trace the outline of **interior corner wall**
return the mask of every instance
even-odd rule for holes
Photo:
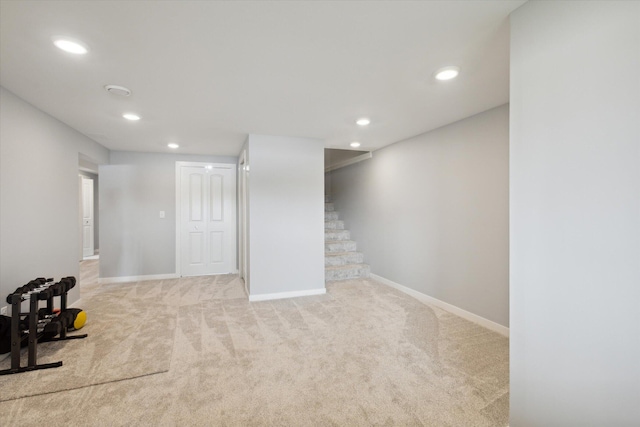
[[[237,157],[112,151],[109,165],[100,166],[99,172],[100,182],[100,232],[101,238],[99,278],[107,278],[171,274],[176,274],[176,161],[223,163],[237,164]],[[165,218],[159,218],[159,211],[165,211]]]
[[[247,146],[249,155],[249,219],[250,297],[324,290],[324,145],[322,141],[314,139],[258,135],[250,135]]]
[[[511,373],[510,400],[511,426],[640,426],[640,31],[640,3],[623,1],[527,2],[511,15],[511,139],[510,146],[511,218]]]
[[[79,215],[78,166],[79,152],[101,163],[107,163],[109,150],[28,103],[4,88],[0,87],[0,302],[0,306],[6,305],[6,295],[35,277],[52,277],[56,279],[71,275],[78,277],[79,271],[78,255],[80,250]],[[79,299],[79,286],[69,292],[69,303]]]
[[[333,201],[343,220],[371,268],[372,273],[507,327],[509,312],[508,297],[508,105],[504,105],[452,124],[375,151],[372,159],[333,171],[330,175]]]

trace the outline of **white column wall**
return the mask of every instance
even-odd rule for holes
[[[640,2],[605,1],[530,1],[511,15],[510,221],[511,393],[511,427],[540,426],[640,426]]]
[[[324,143],[315,139],[257,135],[250,135],[247,143],[249,164],[249,243],[250,299],[258,299],[300,295],[324,292]]]

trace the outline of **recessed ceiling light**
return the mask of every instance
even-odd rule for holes
[[[106,91],[112,94],[123,96],[127,97],[131,95],[131,90],[127,88],[122,86],[112,85],[107,85],[104,87]]]
[[[167,144],[168,147],[172,149],[176,149],[180,147],[179,146],[177,143],[171,143]]]
[[[128,120],[135,121],[140,120],[140,118],[138,115],[130,113],[126,113],[122,115],[124,116],[123,117]]]
[[[369,124],[370,124],[370,119],[366,118],[361,118],[357,120],[356,123],[361,126],[365,126]]]
[[[77,40],[66,37],[58,36],[54,36],[53,41],[54,45],[60,49],[70,53],[82,55],[88,53],[88,47],[84,43]]]
[[[358,142],[353,142],[349,145],[354,148],[360,147],[361,144]]]
[[[438,69],[435,73],[435,79],[443,81],[450,80],[458,76],[460,69],[459,67],[455,66],[448,66]]]

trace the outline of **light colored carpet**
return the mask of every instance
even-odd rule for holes
[[[93,297],[108,301],[118,295],[137,296],[133,300],[155,301],[175,309],[155,312],[156,321],[167,325],[170,317],[176,320],[176,327],[169,371],[163,373],[57,393],[19,399],[0,403],[0,425],[82,424],[87,425],[255,425],[314,426],[337,425],[505,426],[508,422],[508,339],[444,311],[426,305],[400,292],[368,279],[329,283],[327,295],[249,303],[241,281],[233,275],[97,287]],[[65,381],[61,368],[41,372],[53,377],[48,381]],[[149,359],[167,356],[156,348],[144,354]],[[61,351],[61,358],[68,362],[63,352],[75,342],[69,342]],[[93,371],[97,376],[102,367],[97,367]],[[162,338],[155,328],[153,335]]]
[[[62,367],[4,376],[0,377],[0,402],[23,397],[56,392],[127,379],[168,371],[170,366],[178,308],[172,304],[165,303],[162,298],[156,298],[158,286],[141,283],[137,285],[111,285],[86,293],[79,306],[88,313],[88,323],[83,329],[68,335],[87,333],[88,337],[84,339],[42,343],[37,346],[37,363],[42,364],[63,361]],[[28,351],[25,347],[21,353],[21,365],[26,367]],[[11,368],[10,357],[0,362],[0,369]]]

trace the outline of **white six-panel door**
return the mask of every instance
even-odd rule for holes
[[[236,180],[235,165],[214,164],[199,166],[180,166],[180,243],[180,275],[185,276],[223,274],[236,272],[236,220],[235,216],[236,190]]]
[[[82,177],[82,227],[83,257],[94,256],[94,211],[93,180],[91,179]]]

